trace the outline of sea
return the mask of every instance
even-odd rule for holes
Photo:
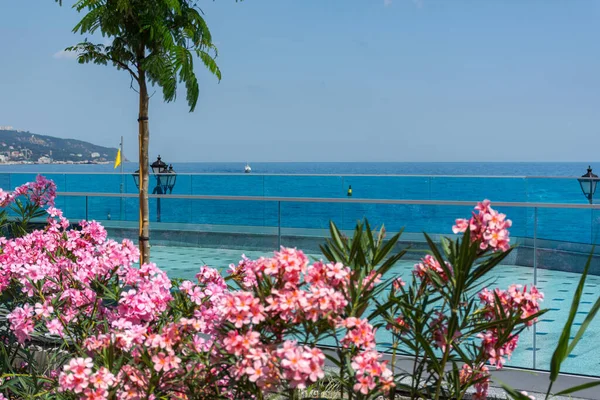
[[[151,198],[151,220],[166,223],[249,228],[279,227],[296,230],[327,229],[330,219],[343,229],[352,229],[358,219],[368,218],[371,224],[395,231],[403,228],[410,233],[450,233],[454,219],[471,215],[471,206],[424,204],[385,204],[385,200],[446,201],[465,201],[475,203],[486,198],[493,202],[516,203],[499,207],[513,222],[512,235],[570,243],[596,243],[600,224],[600,211],[589,206],[577,179],[597,163],[571,162],[552,163],[520,162],[516,163],[462,162],[385,163],[311,162],[268,163],[249,162],[253,173],[243,174],[245,162],[226,162],[222,163],[172,163],[178,177],[171,195],[230,196],[251,196],[254,200],[217,199],[201,200],[163,197],[160,201]],[[118,193],[133,194],[137,191],[131,173],[137,169],[136,163],[124,163],[122,175],[110,165],[67,165],[61,164],[0,166],[0,187],[6,190],[32,179],[40,172],[57,182],[59,192],[96,193],[96,196],[60,195],[57,203],[72,220],[83,219],[136,221],[138,217],[136,198],[98,197],[97,194]],[[349,199],[353,202],[333,203],[325,199]],[[293,201],[299,198],[311,198],[315,201]],[[259,200],[263,197],[280,200]]]
[[[600,162],[591,163],[587,162],[248,162],[254,174],[315,174],[348,175],[358,174],[363,175],[439,175],[444,176],[460,175],[489,176],[545,176],[577,177],[585,173],[588,166],[596,164],[600,171]],[[21,165],[0,165],[0,173],[19,172],[52,172],[57,173],[88,172],[92,173],[103,172],[109,173],[118,172],[111,164],[25,164]],[[243,173],[246,162],[181,162],[173,164],[175,170],[182,173]],[[124,172],[133,172],[138,168],[136,163],[124,162]]]

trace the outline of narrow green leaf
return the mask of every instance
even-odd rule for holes
[[[569,388],[562,391],[554,394],[554,396],[562,396],[573,393],[583,390],[598,386],[600,385],[600,381],[597,381],[593,382],[589,382]]]
[[[377,264],[387,256],[392,250],[397,243],[403,231],[402,229],[401,231],[388,240],[386,244],[382,247],[377,256],[373,261],[375,265]]]
[[[582,294],[584,286],[591,263],[593,252],[589,256],[577,288],[574,295],[568,318],[565,324],[557,346],[553,354],[551,361],[549,378],[551,382],[549,390],[550,391],[553,383],[557,378],[560,371],[561,364],[566,358],[568,354],[568,344],[571,328],[577,312]]]
[[[600,309],[600,298],[598,298],[586,316],[586,317],[575,336],[569,345],[567,352],[567,355],[572,353],[572,352],[582,337],[589,325],[595,317]],[[591,257],[594,252],[594,248],[593,248],[590,255],[588,259],[588,263],[591,263]]]
[[[342,242],[341,234],[337,227],[333,221],[330,221],[330,234],[333,241],[336,247],[341,250],[345,250],[347,248],[346,247],[343,241]]]

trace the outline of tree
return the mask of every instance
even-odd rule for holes
[[[113,66],[128,73],[136,84],[139,97],[138,123],[139,127],[139,171],[140,175],[139,200],[140,217],[139,228],[140,263],[149,262],[149,238],[148,175],[149,159],[148,153],[149,135],[148,108],[149,104],[148,84],[161,87],[165,101],[170,102],[176,99],[178,83],[182,83],[185,87],[187,101],[191,112],[196,108],[199,91],[199,85],[193,69],[195,54],[210,72],[220,80],[221,74],[215,60],[217,54],[209,29],[202,16],[202,12],[193,0],[78,0],[73,7],[79,12],[88,12],[74,28],[73,32],[83,34],[92,34],[99,32],[113,41],[110,45],[96,44],[85,41],[65,50],[78,52],[78,60],[80,64],[91,63]]]

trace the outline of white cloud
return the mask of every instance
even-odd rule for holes
[[[385,7],[388,7],[392,5],[392,0],[384,0],[383,3]]]
[[[76,59],[78,56],[77,52],[62,50],[57,52],[53,55],[53,58],[58,59]]]
[[[414,5],[418,8],[422,8],[424,4],[424,0],[411,0]]]

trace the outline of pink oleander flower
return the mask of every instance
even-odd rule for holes
[[[544,296],[533,284],[530,288],[528,293],[526,286],[512,284],[506,291],[496,289],[492,292],[485,288],[478,294],[481,302],[484,307],[485,314],[488,319],[494,318],[494,311],[496,307],[501,307],[505,313],[520,313],[521,319],[525,319],[539,312],[540,308],[539,302],[543,301]],[[531,326],[536,319],[525,322],[526,326]],[[496,304],[496,294],[500,300],[501,304]]]
[[[455,331],[449,344],[448,335],[448,321],[446,316],[438,312],[436,318],[432,321],[431,326],[433,333],[434,345],[439,348],[443,351],[446,351],[446,346],[454,347],[453,342],[461,336],[461,331]]]
[[[297,346],[295,342],[289,341],[285,341],[282,348],[277,349],[277,354],[281,359],[280,365],[284,379],[288,380],[290,387],[295,388],[304,389],[309,382],[315,382],[325,376],[323,370],[325,357],[319,349],[306,346]]]
[[[511,285],[507,291],[496,289],[492,292],[485,288],[478,294],[483,307],[483,314],[486,319],[491,321],[495,319],[497,315],[519,315],[521,321],[537,313],[540,309],[539,302],[543,300],[543,294],[539,292],[535,286],[532,286],[528,292],[526,286],[516,285]],[[498,328],[494,328],[478,335],[481,340],[481,344],[488,361],[498,369],[501,369],[506,361],[510,359],[511,355],[517,347],[518,341],[518,335],[513,335],[506,343],[500,343],[499,338],[503,332],[499,332]],[[536,321],[533,319],[523,323],[527,326],[530,326]],[[497,304],[496,297],[500,300],[500,304]]]
[[[250,292],[231,292],[224,295],[221,305],[224,318],[235,325],[238,329],[245,325],[253,324],[257,324],[264,320],[265,318],[264,312],[265,310],[259,299],[254,297],[254,295]]]
[[[108,398],[108,394],[109,394],[105,389],[99,388],[92,389],[88,388],[83,392],[83,396],[82,399],[87,400],[104,400]]]
[[[413,273],[417,277],[430,283],[431,279],[429,276],[430,273],[434,273],[438,275],[443,282],[447,282],[449,279],[444,270],[439,263],[436,258],[431,255],[426,255],[421,261],[421,262],[415,265]],[[446,260],[445,264],[449,271],[453,273],[452,267]]]
[[[56,318],[55,318],[46,323],[46,329],[47,327],[49,333],[63,337],[63,326],[61,322]]]
[[[296,249],[281,247],[280,251],[275,253],[274,259],[279,264],[279,268],[272,270],[274,271],[270,273],[274,275],[282,271],[284,281],[293,284],[298,284],[300,281],[301,274],[304,274],[308,265],[308,260],[302,251]],[[268,268],[265,273],[270,274]]]
[[[459,372],[459,379],[461,385],[467,385],[473,381],[479,381],[473,385],[476,391],[473,395],[473,400],[486,400],[489,386],[490,378],[489,369],[483,364],[477,366],[475,372],[472,367],[468,364],[464,364],[462,368]]]
[[[401,315],[400,317],[396,317],[394,320],[394,324],[390,323],[386,324],[386,329],[391,331],[396,334],[406,334],[410,328],[410,326]]]
[[[369,291],[373,289],[375,285],[381,282],[381,274],[379,274],[374,270],[373,270],[363,279],[362,284],[365,290]]]
[[[481,250],[491,249],[493,251],[507,251],[510,247],[510,241],[508,229],[512,226],[511,220],[506,219],[506,215],[502,214],[491,208],[489,199],[482,202],[478,203],[475,209],[478,213],[474,212],[470,220],[462,219],[457,219],[452,229],[454,234],[466,232],[469,228],[472,242],[479,242]]]
[[[393,281],[392,286],[394,290],[399,290],[406,285],[406,284],[402,278],[400,276]]]
[[[92,372],[93,363],[91,358],[76,358],[71,360],[68,364],[64,366],[62,371],[59,376],[59,390],[63,391],[68,390],[72,391],[75,393],[82,393],[89,385]]]
[[[393,373],[386,366],[387,362],[380,362],[381,354],[374,350],[366,350],[357,354],[352,360],[351,367],[355,370],[357,383],[353,387],[354,392],[359,392],[366,395],[374,390],[379,385],[381,389],[385,394],[395,385],[393,379]]]
[[[234,331],[229,331],[226,338],[223,339],[223,343],[226,351],[237,356],[248,354],[252,348],[258,344],[260,340],[260,335],[258,332],[250,331],[244,334],[240,334]]]
[[[251,366],[247,367],[246,371],[245,371],[248,376],[250,381],[255,382],[262,380],[267,376],[269,372],[268,367],[262,364],[259,360],[255,360]]]
[[[369,375],[357,375],[356,380],[357,378],[357,383],[353,387],[354,392],[359,392],[366,395],[374,389],[375,389],[376,385],[375,381],[373,377]]]
[[[15,308],[12,312],[7,315],[7,318],[10,323],[10,327],[19,342],[19,343],[23,343],[30,338],[30,334],[34,331],[34,323],[33,318],[34,314],[33,307],[27,304],[20,307]]]
[[[99,389],[107,390],[111,387],[116,383],[116,379],[114,375],[105,367],[101,367],[99,370],[90,376],[90,382],[94,388]]]
[[[341,344],[345,347],[353,345],[360,349],[367,349],[374,348],[376,344],[375,341],[375,331],[370,323],[365,319],[361,320],[354,317],[350,317],[340,322],[339,326],[347,328],[347,333],[341,341]]]
[[[162,371],[167,372],[178,368],[179,364],[181,363],[181,359],[178,357],[176,355],[162,352],[160,352],[157,354],[152,356],[151,360],[154,364],[154,371],[158,372]]]
[[[350,276],[350,268],[345,266],[341,263],[331,263],[325,264],[322,262],[317,262],[312,265],[309,265],[304,279],[306,283],[308,283],[314,286],[327,286],[336,289],[340,289],[345,288]]]
[[[54,202],[56,195],[56,186],[54,182],[41,175],[38,175],[35,181],[26,183],[18,187],[11,193],[7,193],[0,189],[0,207],[2,208],[6,207],[13,202],[20,196],[26,196],[34,204],[39,207],[50,207],[54,206]]]

